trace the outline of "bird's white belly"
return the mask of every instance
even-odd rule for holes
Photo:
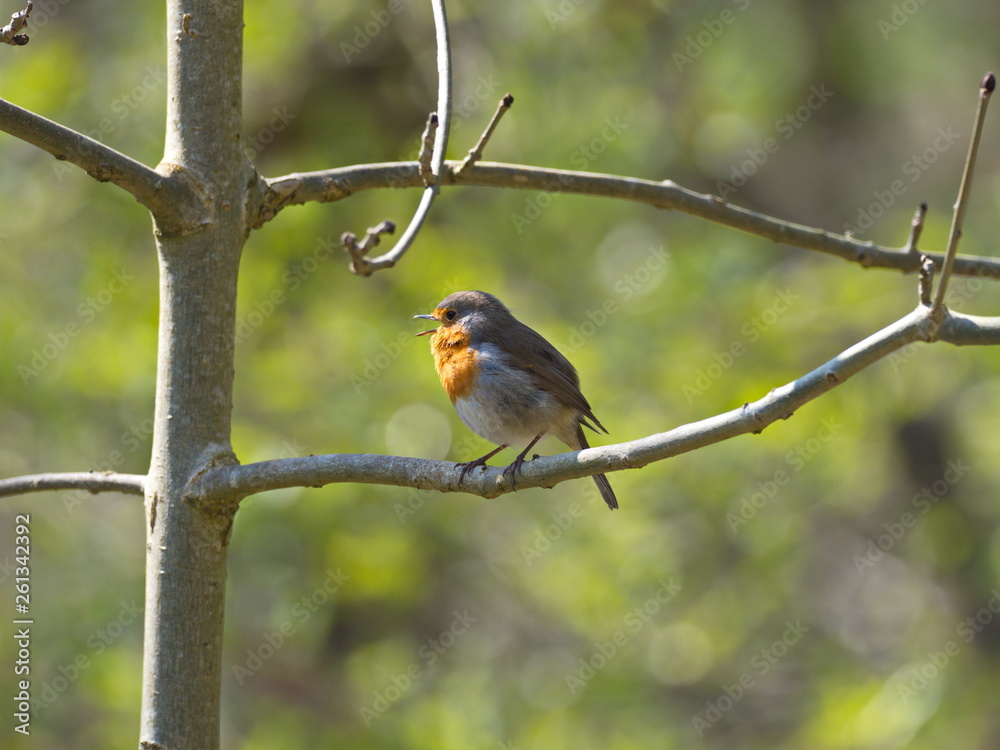
[[[530,373],[512,366],[504,353],[493,345],[483,344],[477,353],[476,362],[479,369],[470,393],[455,400],[455,407],[463,422],[473,431],[485,439],[499,445],[524,447],[542,433],[550,432],[566,442],[566,436],[575,430],[576,417],[573,411],[560,403],[554,396],[538,386]]]
[[[489,397],[483,398],[476,391],[472,395],[455,400],[455,407],[462,421],[474,432],[485,439],[498,445],[507,445],[517,447],[523,447],[545,429],[545,423],[534,419],[522,419],[521,409],[517,409],[518,415],[513,415],[509,409],[498,408],[496,400]]]

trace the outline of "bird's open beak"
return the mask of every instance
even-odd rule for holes
[[[427,314],[420,314],[412,317],[415,319],[427,319],[436,321],[437,320],[433,315]],[[416,336],[421,336],[431,334],[435,332],[438,329],[436,328],[414,334]]]

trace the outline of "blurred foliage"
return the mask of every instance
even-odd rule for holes
[[[225,748],[885,748],[995,747],[1000,723],[987,705],[1000,655],[997,435],[1000,351],[939,346],[906,349],[768,430],[611,478],[623,509],[610,515],[587,480],[492,500],[356,485],[268,493],[245,501],[232,537],[223,699]],[[409,217],[417,191],[369,192],[335,205],[290,208],[249,239],[242,264],[233,445],[242,461],[346,451],[467,459],[490,448],[464,428],[439,387],[415,315],[457,289],[488,289],[570,356],[612,441],[635,438],[728,410],[804,373],[915,307],[916,279],[777,245],[682,215],[622,202],[516,191],[447,189],[405,262],[368,280],[350,276],[334,242],[342,231]],[[735,202],[792,221],[901,246],[917,202],[931,206],[922,248],[942,248],[971,127],[979,78],[997,64],[998,6],[980,2],[713,2],[550,0],[527,3],[451,2],[455,61],[455,158],[471,146],[504,91],[517,99],[486,151],[486,159],[667,179]],[[0,234],[0,345],[0,475],[94,468],[144,473],[149,454],[156,353],[157,265],[148,215],[127,195],[6,136],[0,197],[8,212]],[[265,175],[412,157],[436,88],[431,13],[421,2],[271,3],[247,4],[245,106],[249,155]],[[53,492],[0,503],[0,600],[11,603],[14,514],[32,514],[32,690],[45,704],[34,716],[31,748],[126,746],[135,741],[139,709],[145,520],[138,498]],[[165,87],[163,11],[157,6],[36,1],[29,46],[0,50],[5,97],[155,165],[162,150]],[[1000,115],[988,121],[961,251],[988,256],[1000,199]],[[992,316],[1000,311],[998,287],[967,278],[954,283],[953,308]],[[12,694],[13,639],[0,639],[1,684]]]

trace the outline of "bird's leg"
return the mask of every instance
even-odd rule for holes
[[[461,471],[459,480],[459,484],[461,484],[466,474],[474,467],[482,467],[485,471],[486,465],[486,461],[509,446],[504,444],[486,454],[482,457],[469,462],[458,463],[457,466],[461,467]]]
[[[540,440],[544,433],[540,433],[533,438],[525,448],[515,459],[516,460],[503,470],[503,476],[511,475],[512,487],[516,489],[516,475],[520,470],[528,451]]]

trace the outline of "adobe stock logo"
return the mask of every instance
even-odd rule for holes
[[[963,651],[963,645],[969,646],[977,636],[987,628],[1000,613],[1000,591],[995,588],[990,591],[991,597],[985,605],[959,622],[955,628],[955,634],[962,640],[951,639],[941,645],[939,650],[933,649],[926,651],[926,658],[901,670],[892,678],[890,684],[894,683],[897,696],[904,705],[909,703],[919,693],[945,672],[950,665]]]
[[[757,481],[755,491],[741,497],[733,510],[727,513],[726,520],[732,533],[736,534],[754,518],[768,503],[780,493],[780,488],[790,483],[794,475],[803,470],[810,461],[843,430],[844,425],[830,418],[823,418],[816,434],[803,441],[785,454],[783,467],[774,471],[770,478]]]
[[[70,347],[76,337],[82,333],[86,326],[94,322],[100,314],[110,306],[117,296],[123,292],[136,277],[127,273],[124,267],[119,271],[113,271],[108,283],[98,292],[77,305],[75,312],[77,317],[68,321],[62,328],[49,332],[47,336],[48,341],[39,348],[33,349],[29,360],[16,366],[24,385],[39,377],[44,370],[66,350]]]
[[[786,627],[783,633],[768,646],[759,650],[749,661],[750,669],[745,671],[732,683],[723,685],[721,693],[714,699],[706,702],[704,711],[699,712],[691,717],[692,726],[700,737],[722,720],[729,711],[758,684],[761,679],[810,631],[810,627],[802,623],[801,619],[796,619],[794,623],[790,620],[785,622]]]
[[[719,198],[726,199],[745,185],[768,160],[771,156],[779,151],[783,143],[790,140],[835,93],[822,84],[810,86],[809,95],[801,105],[776,120],[773,127],[776,135],[766,137],[756,145],[746,149],[747,160],[731,165],[729,181],[717,181],[716,190]]]
[[[370,19],[363,24],[356,25],[353,30],[354,34],[351,40],[353,44],[346,42],[340,42],[340,50],[346,63],[350,63],[352,57],[360,54],[376,38],[388,27],[395,17],[399,15],[404,9],[403,0],[390,0],[384,9],[372,9],[369,13]]]
[[[587,142],[581,144],[570,153],[569,160],[572,166],[581,171],[585,170],[605,152],[609,146],[621,137],[623,132],[629,128],[629,124],[624,122],[617,116],[605,118],[603,128],[600,133]],[[564,189],[572,180],[572,176],[561,174],[541,185],[541,194],[525,198],[523,213],[511,213],[510,218],[518,234],[522,234],[525,228],[533,224],[552,203],[554,199],[563,193]]]
[[[908,190],[910,186],[918,181],[938,160],[946,152],[962,137],[950,126],[938,128],[932,143],[919,152],[914,153],[901,165],[901,173],[910,180],[895,179],[888,184],[885,189],[872,191],[873,201],[858,207],[855,222],[843,224],[844,234],[858,239],[872,228],[897,202]]]
[[[653,595],[627,613],[623,619],[623,627],[613,632],[607,640],[595,642],[593,651],[585,658],[578,658],[575,671],[564,673],[564,681],[571,695],[576,695],[628,645],[634,637],[680,593],[682,586],[671,578],[659,581],[660,585]]]
[[[895,3],[891,6],[892,12],[888,19],[879,19],[877,22],[877,27],[884,41],[888,41],[890,37],[901,29],[910,19],[928,0],[903,0],[903,3]]]
[[[246,648],[246,658],[243,662],[234,664],[232,670],[237,682],[241,686],[260,671],[264,666],[298,631],[306,623],[332,598],[351,577],[338,567],[336,571],[327,568],[325,580],[309,594],[300,598],[290,609],[289,616],[272,630],[263,632],[261,640],[255,648]]]
[[[737,14],[731,9],[725,8],[714,18],[702,21],[703,30],[686,38],[683,52],[675,51],[671,57],[679,72],[683,72],[684,68],[689,66],[703,54],[705,50],[713,44],[737,18]],[[750,4],[750,0],[732,0],[732,4],[736,6],[739,12],[746,11]]]
[[[947,466],[941,477],[912,496],[910,504],[913,509],[904,511],[893,521],[882,524],[883,533],[874,538],[869,539],[863,555],[857,554],[852,556],[858,575],[863,576],[883,558],[885,554],[890,553],[901,541],[938,502],[949,494],[953,486],[960,482],[973,469],[959,458],[947,461]]]
[[[775,290],[775,296],[768,307],[746,320],[740,328],[740,337],[734,338],[726,348],[716,352],[709,364],[695,372],[694,381],[684,384],[682,391],[690,405],[695,399],[702,396],[735,365],[764,334],[772,326],[800,299],[800,295],[793,293],[790,288]]]
[[[428,639],[417,651],[418,659],[407,666],[404,671],[392,675],[389,682],[383,689],[374,691],[371,704],[358,707],[358,712],[366,727],[371,727],[372,723],[387,712],[394,705],[401,700],[420,678],[451,648],[460,640],[479,619],[469,614],[468,609],[461,612],[454,611],[452,623],[435,638]]]

